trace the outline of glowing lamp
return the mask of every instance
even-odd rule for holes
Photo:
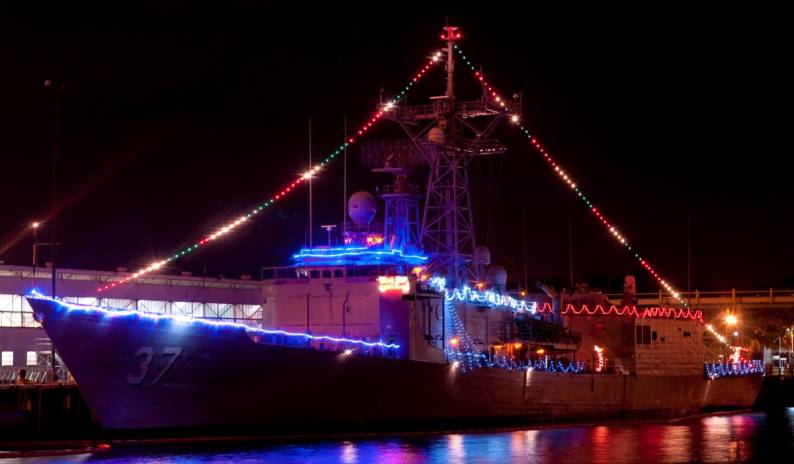
[[[454,349],[455,348],[459,345],[460,341],[458,337],[452,337],[449,341],[450,347],[451,345]]]
[[[727,314],[724,319],[725,323],[728,325],[732,326],[737,324],[738,323],[738,319],[735,315],[731,314]]]
[[[522,346],[522,344],[520,343],[514,343],[514,348],[516,349],[520,349]]]
[[[541,348],[541,349],[536,350],[536,354],[541,355],[543,355],[545,352],[545,350]]]
[[[601,372],[605,369],[606,360],[604,354],[604,349],[594,344],[594,349],[596,356],[596,361],[595,372]]]
[[[39,226],[40,225],[39,222],[33,222],[31,225],[31,226],[33,229],[37,229]]]

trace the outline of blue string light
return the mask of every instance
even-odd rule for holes
[[[95,313],[110,317],[132,317],[149,320],[155,322],[169,322],[202,326],[218,329],[225,329],[242,330],[248,333],[271,336],[275,335],[300,339],[301,338],[307,341],[325,341],[343,344],[349,344],[372,348],[398,349],[401,345],[392,343],[372,342],[356,339],[341,338],[324,335],[314,335],[303,333],[296,333],[279,330],[273,330],[257,328],[234,322],[216,321],[169,315],[150,314],[132,310],[125,310],[70,303],[46,296],[34,290],[27,296],[36,299],[50,301],[70,311],[77,311]]]
[[[301,261],[307,258],[314,258],[308,261],[312,264],[320,264],[325,259],[330,259],[335,263],[343,263],[345,259],[350,258],[360,265],[369,263],[374,264],[383,264],[384,261],[398,261],[413,265],[419,265],[423,264],[428,260],[427,256],[416,254],[405,254],[401,249],[383,250],[375,250],[365,247],[357,247],[352,247],[320,248],[301,249],[300,253],[293,255],[294,259]]]
[[[764,365],[762,360],[751,360],[751,361],[736,363],[706,363],[704,367],[704,371],[706,378],[713,379],[728,377],[736,377],[754,375],[764,375]]]
[[[447,301],[458,301],[466,303],[479,304],[485,304],[493,308],[503,307],[507,307],[515,311],[524,311],[534,314],[537,310],[537,302],[532,301],[520,300],[488,290],[486,291],[478,291],[464,285],[461,289],[454,289],[450,290],[446,288],[446,279],[442,277],[432,277],[428,282],[431,288],[439,292],[443,292],[444,296]]]
[[[447,359],[461,371],[466,372],[478,368],[497,368],[520,371],[531,370],[576,374],[584,372],[585,368],[584,363],[577,363],[571,362],[566,365],[561,361],[545,360],[518,362],[514,358],[502,355],[496,355],[491,359],[480,351],[475,341],[470,337],[458,315],[454,303],[448,300],[444,304],[447,315],[445,319],[449,321],[450,325],[448,329],[453,338],[457,339],[457,346],[453,348],[445,348]]]

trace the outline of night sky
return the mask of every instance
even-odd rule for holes
[[[687,287],[687,216],[691,215],[692,287],[704,290],[794,287],[794,173],[791,158],[791,34],[782,12],[735,9],[690,10],[671,7],[643,10],[570,7],[554,11],[530,5],[463,9],[393,4],[384,10],[304,6],[300,11],[284,12],[272,6],[247,2],[222,9],[202,9],[188,5],[121,11],[67,9],[13,10],[4,5],[0,25],[0,259],[7,264],[30,264],[32,237],[26,226],[46,216],[50,207],[50,127],[52,90],[43,86],[45,78],[66,83],[61,100],[57,198],[64,204],[58,217],[59,266],[90,269],[139,268],[167,255],[264,200],[305,168],[308,149],[308,119],[312,117],[314,157],[324,156],[343,140],[343,117],[356,127],[376,106],[380,88],[391,97],[441,44],[439,37],[445,18],[462,29],[464,51],[506,95],[523,92],[523,120],[600,208],[651,262],[681,290]],[[632,258],[611,238],[515,130],[505,124],[496,135],[510,147],[510,153],[473,162],[471,173],[478,241],[490,247],[495,263],[506,265],[513,279],[521,279],[521,208],[527,208],[529,277],[562,285],[568,274],[568,217],[572,220],[575,280],[616,291],[624,274],[636,273],[641,291],[657,291]],[[283,264],[305,241],[307,196],[305,188],[227,238],[176,263],[168,271],[231,277],[259,274],[259,267]],[[335,162],[315,183],[315,225],[340,222],[342,201],[342,162]],[[388,179],[367,174],[351,148],[349,191],[374,188]],[[439,66],[413,91],[411,103],[444,93],[444,77]],[[460,98],[478,98],[470,73],[460,72]],[[392,125],[371,132],[368,140],[398,136]],[[325,232],[317,228],[315,241],[325,243]]]

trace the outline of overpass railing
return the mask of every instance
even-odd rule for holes
[[[739,290],[733,289],[726,291],[705,291],[679,292],[680,297],[684,300],[689,301],[693,305],[722,305],[726,306],[747,305],[763,305],[794,304],[794,289],[776,289],[770,288],[762,290]],[[678,305],[678,300],[669,293],[663,292],[636,293],[639,304]],[[623,293],[611,293],[605,295],[612,301],[620,301],[623,297]]]

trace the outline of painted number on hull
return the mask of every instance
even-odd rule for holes
[[[128,374],[127,378],[128,384],[137,385],[144,383],[149,372],[149,368],[155,356],[153,347],[140,347],[133,356],[138,362],[138,370],[137,374]],[[150,383],[152,385],[157,384],[180,356],[182,353],[182,347],[165,347],[161,356],[167,356],[168,360],[164,367]]]

